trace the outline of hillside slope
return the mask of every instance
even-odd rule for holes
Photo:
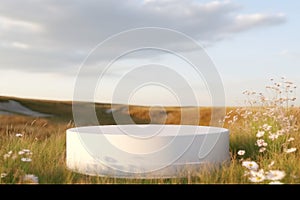
[[[201,108],[193,107],[186,107],[182,108],[176,107],[167,107],[163,108],[159,107],[150,107],[129,105],[131,106],[123,105],[115,105],[96,103],[95,106],[95,110],[100,125],[119,124],[129,124],[133,123],[144,124],[152,123],[161,124],[190,124],[209,125],[211,114],[211,108],[205,107]],[[47,117],[47,119],[53,122],[61,122],[65,123],[73,120],[72,108],[73,102],[71,101],[58,101],[48,100],[28,99],[13,97],[2,97],[0,99],[0,115],[19,115],[43,118]],[[86,108],[95,105],[91,103],[74,102],[84,114]],[[99,125],[96,123],[91,121],[90,117],[85,117],[83,120],[82,125]],[[13,112],[14,110],[10,108],[11,104],[17,105],[20,109],[22,107],[24,112]],[[200,114],[200,124],[196,119],[198,118],[194,115],[198,113]],[[184,116],[184,120],[180,119]],[[113,120],[117,118],[117,122]]]

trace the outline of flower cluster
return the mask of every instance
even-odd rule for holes
[[[21,161],[26,162],[30,162],[33,160],[29,157],[33,154],[32,153],[29,149],[24,149],[18,152],[19,155],[22,155]]]
[[[289,81],[283,76],[280,81],[276,82],[271,78],[271,85],[266,87],[266,94],[260,93],[253,91],[246,91],[242,93],[246,96],[246,106],[229,111],[222,122],[226,122],[231,128],[241,119],[244,130],[249,130],[249,133],[256,139],[254,145],[260,155],[264,155],[267,153],[271,153],[268,155],[274,155],[274,153],[282,154],[288,154],[296,152],[297,148],[293,146],[293,142],[295,139],[292,135],[298,132],[297,120],[293,110],[294,104],[296,97],[295,91],[296,87],[293,82]],[[275,184],[286,176],[285,171],[275,170],[265,170],[259,167],[258,163],[249,158],[246,161],[241,157],[242,166],[247,169],[245,175],[249,177],[249,181],[254,182],[264,182],[268,180]],[[239,150],[237,153],[239,157],[244,156],[247,152],[244,150]],[[269,166],[269,167],[274,165],[273,161]]]
[[[273,184],[279,184],[282,183],[278,181],[282,180],[286,175],[285,172],[280,170],[271,170],[271,169],[265,172],[265,170],[264,169],[260,169],[258,164],[254,161],[243,161],[242,164],[242,166],[246,168],[247,170],[244,175],[247,176],[250,182],[257,183],[268,181],[271,181],[268,183]],[[272,162],[269,166],[270,169],[274,164],[274,162]]]
[[[23,176],[23,181],[22,179],[23,183],[32,184],[38,184],[39,182],[39,181],[38,177],[33,174],[27,174]]]
[[[31,158],[33,154],[31,150],[27,149],[22,149],[18,151],[15,151],[11,150],[6,153],[3,155],[3,159],[7,161],[13,160],[14,163],[16,159],[17,161],[19,158],[21,162],[28,163],[32,161],[32,158]],[[20,173],[24,175],[19,179],[23,182],[21,183],[26,183],[35,184],[39,183],[39,181],[38,177],[32,174],[26,174],[25,171],[24,171],[18,167],[18,172],[22,172]],[[0,174],[0,179],[1,179],[5,180],[8,176],[8,175],[12,173],[13,170],[11,169],[6,170],[8,171],[2,171]],[[18,138],[22,138],[23,136],[24,135],[20,133],[16,133],[15,136]],[[20,162],[15,162],[18,163]]]

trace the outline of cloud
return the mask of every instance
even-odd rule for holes
[[[300,57],[300,53],[295,51],[287,50],[289,49],[285,49],[281,51],[276,55],[282,56],[288,58],[297,59],[298,61]]]
[[[40,30],[41,28],[40,26],[34,23],[21,20],[17,20],[3,16],[0,16],[0,30],[3,31],[19,31],[23,32],[24,31],[35,32]]]
[[[0,68],[9,68],[37,72],[49,71],[59,73],[78,68],[91,49],[100,42],[112,35],[122,31],[134,28],[149,26],[169,28],[182,32],[205,44],[212,44],[232,36],[237,33],[260,27],[266,27],[280,24],[286,22],[286,15],[279,13],[266,13],[242,14],[242,6],[230,1],[214,1],[205,3],[189,0],[184,1],[180,0],[108,0],[97,1],[93,0],[68,0],[64,1],[54,0],[30,0],[26,1],[20,0],[1,0],[0,5],[0,35],[1,39],[0,46],[1,55],[0,62]],[[117,44],[109,50],[111,51],[118,47]]]
[[[237,15],[235,18],[232,28],[233,31],[241,31],[260,26],[266,26],[275,25],[286,22],[286,18],[284,14],[282,13],[275,14],[271,15],[272,14],[266,14],[256,13],[254,14],[245,14]]]

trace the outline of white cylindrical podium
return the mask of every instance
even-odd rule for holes
[[[80,127],[68,129],[66,133],[66,160],[67,166],[70,170],[84,174],[99,176],[105,176],[125,178],[163,178],[178,177],[182,174],[183,170],[190,169],[200,169],[203,164],[221,164],[230,160],[229,149],[229,130],[223,128],[203,126],[181,125],[158,125],[153,124],[145,125],[113,125]]]

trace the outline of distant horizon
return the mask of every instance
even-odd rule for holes
[[[68,102],[70,103],[75,102],[71,99],[63,99],[47,98],[29,97],[12,96],[8,95],[0,95],[0,98],[6,98],[30,100],[36,101],[35,100],[39,101],[39,100],[43,101],[47,101],[64,102]],[[116,105],[127,105],[132,106],[151,107],[160,107],[158,106],[153,106],[145,104],[130,104],[118,103],[113,104]],[[210,106],[206,105],[194,106],[184,106],[170,105],[166,105],[162,107],[222,107],[224,106]],[[74,101],[77,102],[92,103],[101,104],[114,105],[110,102],[100,101]],[[225,105],[224,107],[250,107],[250,105],[243,104],[245,105],[239,104],[241,105]],[[295,107],[300,107],[300,104],[296,103],[295,102]]]

